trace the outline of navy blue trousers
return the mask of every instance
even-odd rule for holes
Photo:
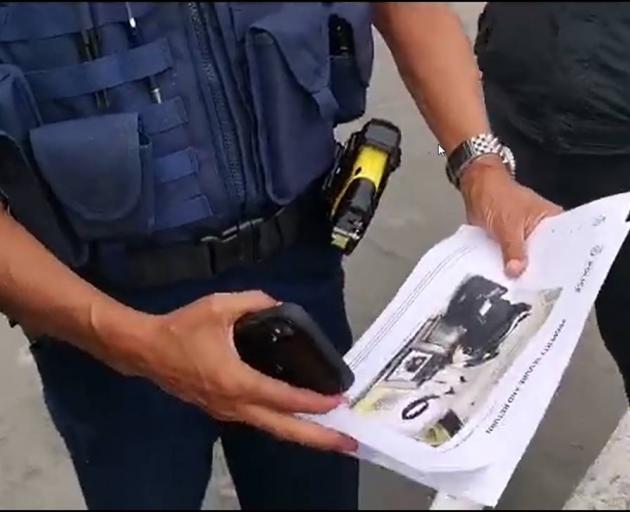
[[[42,339],[31,347],[42,379],[45,400],[53,421],[64,440],[71,456],[87,505],[91,509],[110,508],[155,509],[200,509],[210,475],[213,444],[220,436],[242,509],[357,509],[358,463],[350,457],[316,451],[290,443],[280,442],[261,432],[244,426],[217,422],[200,410],[165,393],[146,379],[124,377],[68,344]],[[345,311],[343,293],[344,277],[339,254],[325,244],[297,246],[271,261],[251,267],[237,269],[210,281],[143,293],[121,293],[119,299],[137,308],[154,313],[167,312],[212,292],[260,289],[280,300],[299,303],[314,317],[342,353],[351,346],[351,334]]]

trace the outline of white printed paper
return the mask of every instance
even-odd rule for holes
[[[516,281],[505,276],[499,246],[480,229],[464,225],[452,236],[436,245],[423,257],[387,307],[345,357],[357,377],[349,393],[350,405],[311,419],[354,437],[361,444],[357,457],[376,463],[439,490],[489,506],[495,506],[542,418],[576,346],[592,304],[629,230],[630,193],[609,197],[545,220],[528,240],[529,269]]]

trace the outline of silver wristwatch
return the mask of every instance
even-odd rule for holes
[[[490,154],[498,155],[513,177],[515,176],[516,164],[515,158],[511,150],[506,146],[492,133],[484,133],[468,139],[459,145],[447,158],[446,171],[449,181],[458,188],[461,176],[466,167],[476,159],[482,156]]]

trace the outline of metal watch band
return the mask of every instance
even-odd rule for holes
[[[512,151],[506,146],[492,133],[484,133],[466,140],[460,144],[449,156],[447,160],[446,169],[447,176],[450,182],[458,188],[461,176],[463,172],[470,163],[479,157],[490,154],[498,155],[513,177],[515,176],[516,163]]]

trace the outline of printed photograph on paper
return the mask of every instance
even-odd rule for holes
[[[356,412],[376,418],[409,436],[434,446],[438,446],[453,438],[482,404],[489,392],[545,322],[560,294],[562,288],[531,290],[507,288],[480,275],[467,275],[445,305],[427,320],[354,402],[353,408]]]

